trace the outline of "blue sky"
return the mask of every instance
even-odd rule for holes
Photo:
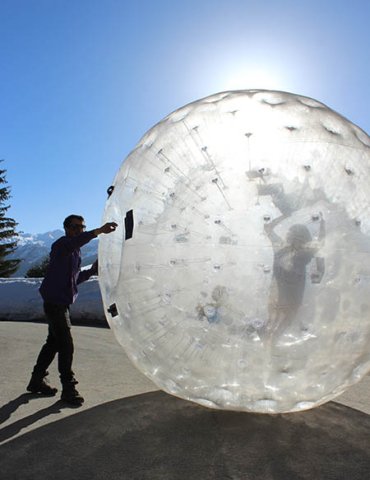
[[[0,0],[0,153],[12,193],[10,215],[19,223],[18,230],[38,234],[60,227],[65,216],[73,212],[84,215],[89,228],[100,226],[108,188],[124,159],[148,129],[169,113],[187,103],[220,91],[248,88],[278,89],[313,97],[339,112],[369,133],[370,129],[370,3],[366,0],[300,0],[255,0],[118,1],[113,0]]]

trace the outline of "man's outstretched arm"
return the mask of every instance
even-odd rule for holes
[[[114,222],[107,222],[102,226],[93,230],[93,231],[96,237],[97,236],[101,234],[107,234],[111,233],[115,231],[118,225]]]
[[[80,248],[84,245],[88,243],[94,238],[101,234],[107,234],[111,233],[115,231],[118,225],[114,222],[107,222],[102,226],[98,228],[82,233],[76,236],[70,237],[63,237],[63,248],[69,253],[78,248]]]

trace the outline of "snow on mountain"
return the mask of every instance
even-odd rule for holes
[[[17,250],[7,258],[16,258],[21,259],[21,262],[17,271],[12,277],[24,277],[29,269],[30,268],[39,264],[45,257],[49,255],[52,243],[65,234],[62,230],[55,230],[40,234],[19,233]],[[82,255],[82,265],[85,266],[93,263],[97,257],[98,243],[97,239],[94,239],[81,249]]]
[[[56,230],[48,232],[41,234],[32,234],[20,232],[18,239],[18,248],[33,244],[43,246],[49,246],[58,238],[63,235],[63,230]]]

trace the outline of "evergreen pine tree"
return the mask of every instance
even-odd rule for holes
[[[4,203],[10,198],[10,190],[7,185],[6,176],[6,170],[0,168],[0,277],[10,277],[17,270],[20,260],[18,259],[6,259],[6,257],[15,251],[17,244],[16,238],[18,234],[15,230],[17,224],[14,219],[7,217],[6,213],[10,206]]]
[[[25,276],[27,278],[40,278],[45,276],[49,263],[49,256],[46,256],[41,262],[28,269]]]

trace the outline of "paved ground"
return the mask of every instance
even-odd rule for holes
[[[47,329],[46,325],[22,322],[0,322],[0,375],[1,381],[0,404],[0,419],[2,428],[0,432],[0,444],[43,425],[107,402],[155,390],[158,388],[134,367],[116,341],[111,330],[104,328],[73,326],[73,333],[75,346],[74,369],[79,382],[78,389],[86,401],[80,409],[69,408],[57,403],[59,392],[56,397],[46,398],[27,394],[25,388],[40,348],[45,339]],[[56,360],[49,369],[50,384],[60,389]]]
[[[36,356],[46,334],[46,326],[42,324],[13,322],[0,322],[0,376],[1,380],[0,403],[0,476],[6,480],[34,479],[38,477],[56,480],[68,477],[73,479],[182,480],[230,479],[239,480],[288,480],[293,479],[368,480],[370,467],[370,376],[366,378],[333,402],[308,412],[275,416],[244,414],[209,410],[159,392],[155,386],[133,367],[109,329],[89,327],[73,327],[76,349],[74,366],[80,383],[78,387],[85,398],[85,404],[80,408],[66,408],[57,398],[43,398],[26,394],[25,389]],[[58,377],[55,364],[50,370],[50,380],[58,387]]]

